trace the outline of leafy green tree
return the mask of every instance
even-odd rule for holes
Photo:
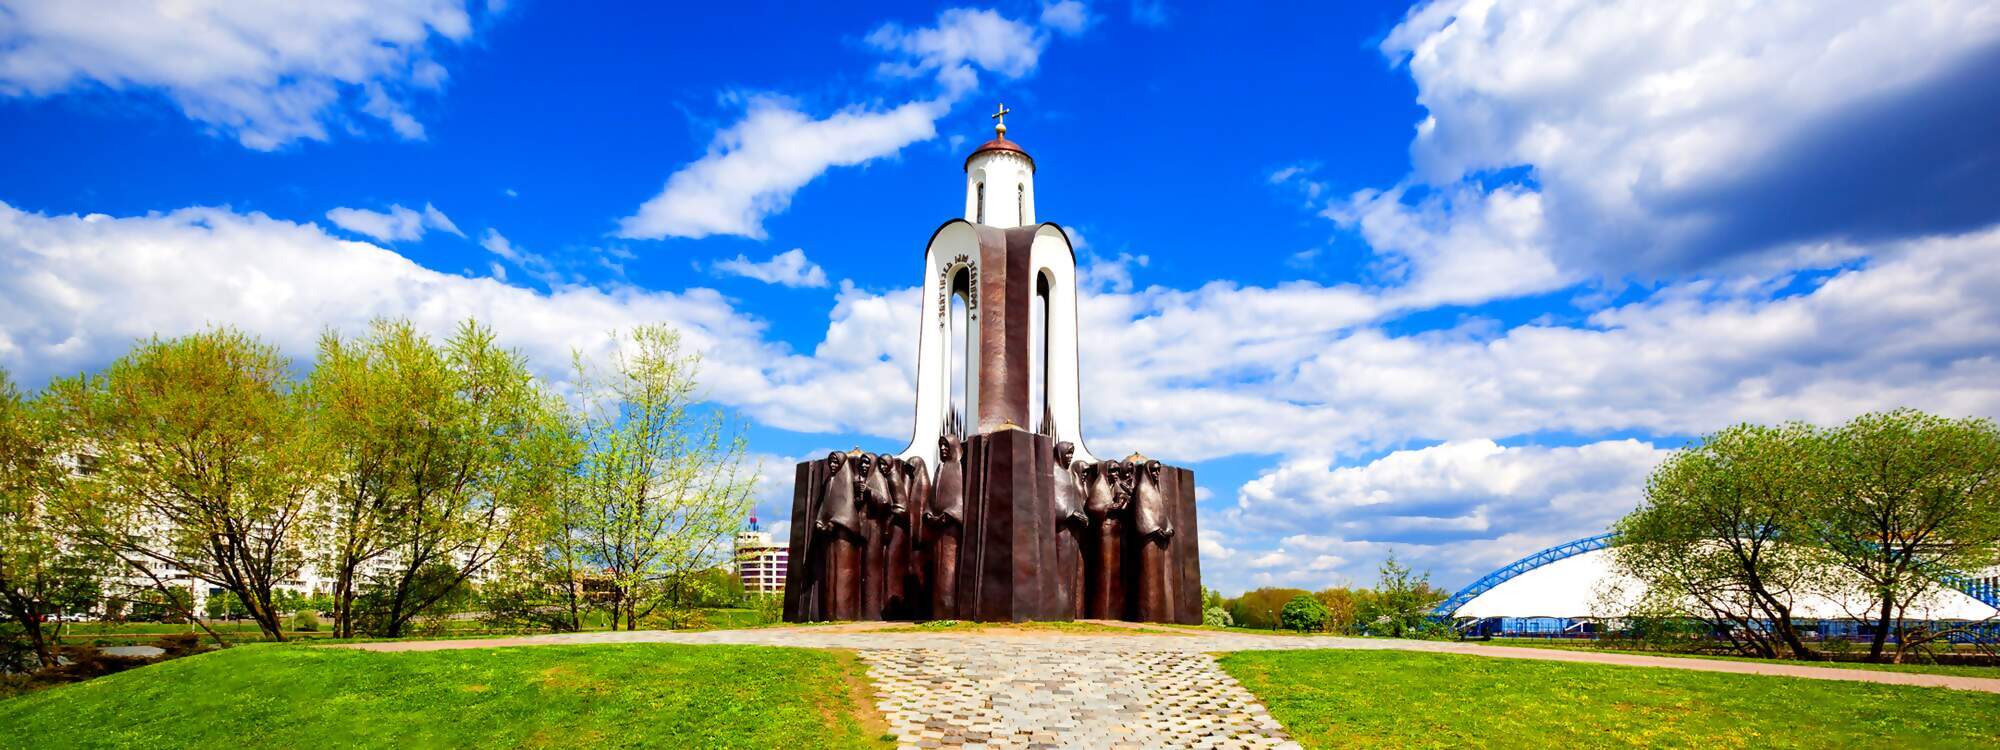
[[[193,607],[193,595],[188,589],[169,586],[142,589],[134,593],[126,602],[130,607],[129,619],[134,621],[182,624],[189,622]]]
[[[1229,627],[1234,625],[1234,620],[1228,609],[1228,601],[1216,589],[1202,588],[1202,599],[1203,625],[1214,627]]]
[[[560,424],[560,405],[535,384],[521,355],[498,347],[490,330],[468,321],[440,345],[405,321],[380,320],[363,337],[350,339],[331,332],[322,337],[318,361],[306,388],[315,430],[329,451],[328,490],[315,518],[326,542],[319,558],[333,579],[334,634],[349,638],[364,620],[380,635],[398,637],[413,619],[436,606],[521,540],[542,514],[541,506],[556,491],[572,453]],[[372,611],[356,611],[364,598]]]
[[[204,603],[204,614],[211,619],[240,619],[248,614],[248,610],[234,594],[224,591],[208,597]],[[278,611],[283,612],[283,608],[278,606]]]
[[[1359,598],[1354,590],[1342,587],[1333,587],[1314,593],[1313,597],[1328,610],[1326,629],[1329,632],[1348,634],[1356,633],[1359,616]]]
[[[166,589],[155,564],[178,569],[238,597],[267,636],[283,640],[282,623],[272,603],[274,583],[296,576],[304,561],[300,536],[312,492],[321,474],[302,406],[290,386],[287,361],[271,346],[228,328],[178,338],[146,340],[98,374],[61,381],[54,387],[63,425],[96,457],[94,474],[69,486],[58,506],[66,531],[80,543],[115,557],[131,572]]]
[[[1898,635],[1893,660],[1900,662],[1907,650],[1925,639],[1901,626],[1910,607],[1935,595],[1942,586],[1938,578],[1960,571],[1979,571],[1995,564],[2000,553],[2000,429],[1989,419],[1949,419],[1905,409],[1864,415],[1822,435],[1821,467],[1809,474],[1815,481],[1810,502],[1801,504],[1793,523],[1811,532],[1840,568],[1855,577],[1862,594],[1873,601],[1876,626],[1869,657],[1880,660],[1891,633]]]
[[[1328,609],[1311,595],[1301,594],[1286,603],[1281,613],[1281,623],[1284,628],[1299,632],[1320,632],[1326,629],[1328,622]]]
[[[1439,627],[1429,619],[1430,611],[1449,594],[1430,584],[1429,572],[1418,574],[1399,562],[1392,550],[1378,569],[1378,583],[1370,595],[1357,601],[1357,616],[1368,634],[1395,637],[1424,637],[1435,635]]]
[[[1297,596],[1311,593],[1301,589],[1289,588],[1261,588],[1248,591],[1231,601],[1228,611],[1233,621],[1240,627],[1262,629],[1276,629],[1280,627],[1282,610],[1285,604]]]
[[[749,510],[757,468],[744,466],[746,447],[742,429],[719,408],[703,408],[698,392],[699,355],[682,351],[679,334],[668,326],[654,325],[634,329],[606,367],[592,367],[578,354],[575,365],[584,455],[568,491],[576,494],[568,506],[578,514],[571,524],[582,540],[582,558],[605,575],[606,605],[616,626],[632,629],[662,603],[678,605],[693,599],[685,594],[702,580],[694,574],[726,562],[732,533]]]
[[[20,635],[39,667],[55,667],[58,630],[49,626],[48,615],[79,611],[94,603],[101,566],[62,545],[44,503],[68,475],[48,413],[17,391],[5,370],[0,368],[0,624],[13,623],[5,632]]]
[[[1707,621],[1746,651],[1773,658],[1784,648],[1803,658],[1811,654],[1793,623],[1793,604],[1802,597],[1827,592],[1826,562],[1812,535],[1800,535],[1792,523],[1809,512],[1821,444],[1809,426],[1765,427],[1745,424],[1715,433],[1667,458],[1648,479],[1642,504],[1617,524],[1620,543],[1613,551],[1613,562],[1621,571],[1646,584],[1651,610],[1675,608]]]

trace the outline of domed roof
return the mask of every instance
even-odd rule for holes
[[[1003,134],[981,145],[968,155],[965,162],[965,169],[969,170],[970,162],[981,153],[1000,151],[1012,152],[1018,154],[1028,162],[1031,172],[1035,169],[1034,159],[1019,144],[1007,139]]]

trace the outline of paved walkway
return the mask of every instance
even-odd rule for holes
[[[968,632],[880,632],[886,625],[872,624],[694,632],[639,631],[483,639],[346,644],[342,647],[379,651],[417,651],[515,646],[608,643],[730,644],[852,649],[867,663],[878,692],[878,703],[903,747],[1068,748],[1297,748],[1255,698],[1218,667],[1211,653],[1248,650],[1335,649],[1403,650],[1952,688],[2000,693],[2000,679],[1484,645],[1471,643],[1240,634],[1169,628],[1095,634],[1008,630]]]

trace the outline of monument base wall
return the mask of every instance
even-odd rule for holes
[[[1128,517],[1111,516],[1109,523],[1082,524],[1059,518],[1056,503],[1057,469],[1052,438],[1021,430],[1005,429],[969,437],[964,445],[962,520],[911,522],[912,548],[906,556],[877,555],[874,559],[908,559],[909,570],[829,570],[827,549],[833,539],[892,537],[818,525],[831,474],[829,458],[803,462],[797,465],[784,610],[786,622],[833,620],[828,590],[846,584],[840,576],[859,576],[862,591],[878,579],[894,578],[903,585],[903,597],[886,599],[879,609],[865,607],[854,616],[862,620],[958,619],[985,622],[1066,621],[1088,613],[1084,600],[1100,592],[1109,604],[1099,612],[1108,619],[1199,625],[1203,621],[1193,473],[1181,467],[1161,467],[1156,483],[1170,533],[1139,537]],[[942,551],[948,551],[956,565],[939,563]],[[1107,548],[1116,551],[1108,560],[1098,553]]]

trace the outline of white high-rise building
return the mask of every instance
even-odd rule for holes
[[[751,516],[749,529],[739,532],[735,538],[735,553],[736,571],[746,592],[762,594],[783,593],[788,565],[788,550],[786,545],[774,543],[770,534],[759,529],[755,516]]]

